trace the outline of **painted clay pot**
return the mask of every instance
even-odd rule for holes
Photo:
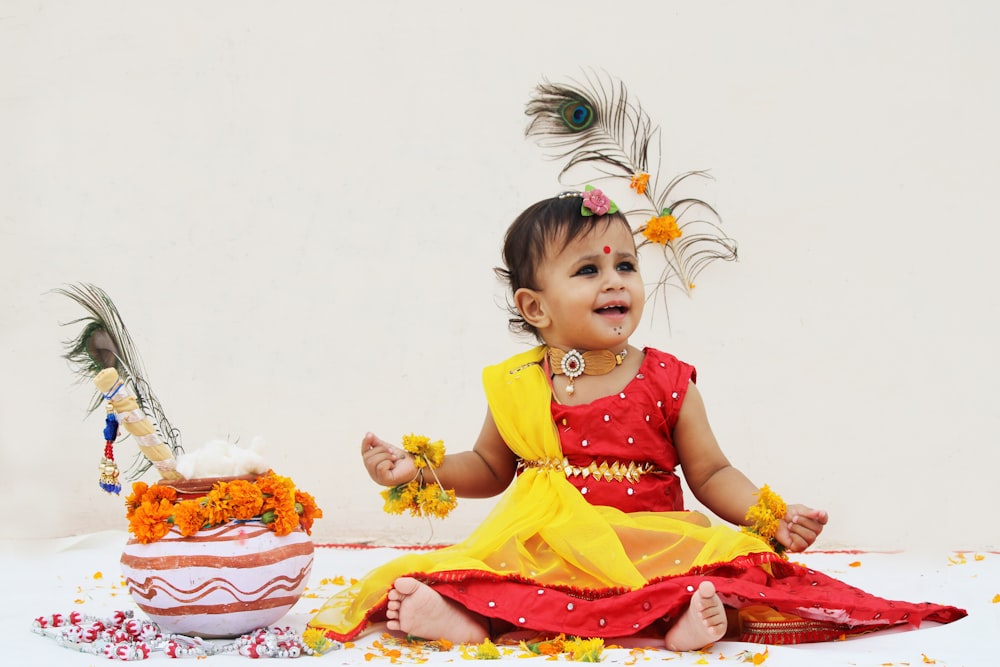
[[[309,536],[299,528],[285,536],[278,536],[260,521],[232,521],[185,538],[175,529],[155,543],[143,544],[131,539],[125,547],[121,560],[123,575],[135,604],[166,632],[212,638],[237,636],[278,622],[298,600],[306,587],[313,561],[313,544]]]

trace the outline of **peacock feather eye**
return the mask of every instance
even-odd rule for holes
[[[574,100],[565,103],[560,110],[561,118],[572,131],[582,131],[591,125],[595,117],[594,109],[587,103],[582,101]]]

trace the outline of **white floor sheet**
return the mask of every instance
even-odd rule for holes
[[[913,601],[932,601],[964,607],[970,616],[947,626],[927,624],[917,631],[889,631],[844,641],[794,646],[765,646],[735,642],[720,642],[701,653],[679,654],[652,647],[641,650],[613,648],[604,651],[604,664],[735,665],[756,654],[766,667],[803,666],[884,666],[891,665],[988,666],[1000,664],[1000,554],[989,552],[942,551],[887,553],[862,551],[813,552],[797,555],[796,560],[883,597]],[[33,542],[0,541],[0,564],[7,575],[0,618],[7,639],[0,653],[0,662],[6,667],[25,665],[95,665],[109,662],[104,658],[74,651],[31,631],[33,618],[76,610],[92,616],[107,616],[117,609],[131,609],[144,618],[122,585],[117,563],[127,535],[123,532],[106,532],[89,535]],[[368,569],[403,552],[399,549],[320,546],[316,550],[310,585],[304,597],[279,624],[300,631],[325,599],[353,577],[361,577]],[[445,652],[419,652],[403,647],[397,655],[384,647],[379,628],[350,645],[317,658],[299,658],[334,665],[363,664],[436,664],[469,661],[469,652],[457,647]],[[501,648],[503,661],[544,660],[513,646]],[[250,658],[218,654],[204,659],[209,666],[242,663]],[[149,660],[159,662],[169,660],[163,653],[153,653]]]

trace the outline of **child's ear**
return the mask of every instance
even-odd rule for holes
[[[513,295],[515,305],[527,324],[531,325],[537,329],[542,329],[546,327],[550,324],[550,318],[546,312],[543,301],[539,293],[534,290],[527,288],[520,288]]]

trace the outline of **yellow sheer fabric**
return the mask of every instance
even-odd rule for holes
[[[465,541],[438,551],[405,555],[372,571],[357,584],[331,598],[308,625],[342,635],[352,635],[361,630],[371,609],[383,604],[394,580],[401,575],[469,570],[483,571],[499,577],[529,578],[543,585],[570,586],[583,592],[609,588],[640,588],[652,578],[684,573],[695,567],[723,563],[741,555],[770,551],[761,541],[726,527],[711,527],[704,516],[695,512],[623,512],[611,507],[590,505],[559,469],[544,467],[526,467],[484,521]],[[551,390],[540,364],[544,348],[538,347],[484,370],[483,379],[492,416],[505,442],[517,456],[527,461],[558,460],[563,456],[550,411]]]

